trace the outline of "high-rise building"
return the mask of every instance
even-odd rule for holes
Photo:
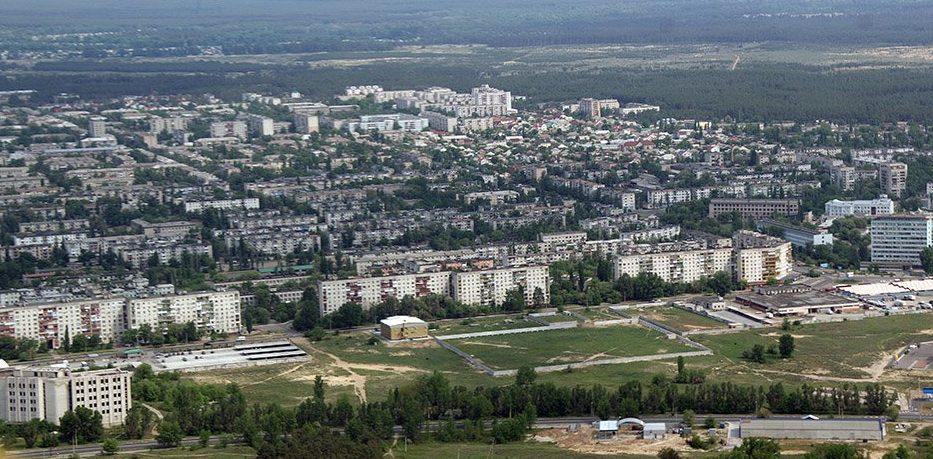
[[[319,119],[317,115],[299,112],[294,114],[293,120],[295,129],[297,133],[307,134],[320,131],[319,123]]]
[[[226,333],[239,332],[241,323],[240,308],[240,296],[237,290],[216,292],[200,292],[191,294],[131,299],[126,304],[127,328],[136,329],[145,324],[151,326],[153,330],[165,331],[169,324],[184,324],[192,321],[200,329]]]
[[[580,100],[579,105],[579,111],[581,115],[586,118],[599,118],[601,115],[601,110],[600,101],[592,98],[585,98]]]
[[[251,115],[247,118],[249,126],[249,130],[252,135],[261,137],[264,136],[271,136],[275,133],[274,120],[271,118],[259,115]]]
[[[101,414],[103,427],[109,427],[120,425],[125,421],[126,415],[132,404],[131,394],[130,373],[117,369],[109,369],[75,372],[68,369],[55,367],[31,368],[15,368],[8,367],[0,369],[0,419],[13,423],[23,423],[35,418],[57,424],[65,413],[79,407],[84,407]]]
[[[92,138],[98,138],[106,136],[106,119],[101,117],[94,117],[89,120],[88,129],[88,136]]]
[[[871,221],[870,231],[871,237],[871,262],[879,265],[893,267],[915,266],[920,265],[920,255],[924,248],[933,245],[933,215],[924,214],[916,215],[894,215],[877,217]]]
[[[881,187],[884,192],[890,196],[897,198],[901,197],[906,188],[908,168],[906,164],[894,162],[882,164],[879,167],[878,173]]]

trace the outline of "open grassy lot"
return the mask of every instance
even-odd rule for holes
[[[575,317],[562,313],[557,313],[557,314],[545,316],[537,317],[537,321],[538,320],[549,323],[571,322],[578,321]]]
[[[658,354],[691,350],[692,349],[674,340],[670,340],[658,333],[644,328],[631,326],[619,326],[603,328],[577,328],[457,340],[451,341],[462,350],[480,359],[489,366],[500,369],[510,369],[525,365],[535,366],[576,362],[609,358]]]
[[[590,308],[575,309],[573,312],[587,318],[587,319],[592,321],[613,320],[624,318],[621,316],[613,313],[607,308],[590,307]]]
[[[646,318],[681,331],[687,331],[720,328],[724,328],[726,324],[702,315],[679,308],[671,306],[662,306],[660,307],[655,307],[639,309],[636,313]]]
[[[437,326],[429,332],[433,335],[447,335],[499,330],[540,326],[540,325],[525,319],[520,315],[512,315],[508,316],[503,316],[470,318],[440,321],[431,325]]]
[[[791,359],[774,359],[766,365],[746,363],[751,369],[817,376],[828,380],[833,378],[878,379],[890,355],[899,348],[913,342],[930,339],[933,334],[933,315],[928,314],[908,315],[872,318],[842,322],[805,325],[796,327],[789,332],[795,337],[796,351]],[[766,347],[777,343],[780,335],[784,332],[776,328],[767,328],[713,336],[696,337],[698,341],[708,346],[717,354],[736,361],[741,361],[741,353],[755,344],[762,344]]]

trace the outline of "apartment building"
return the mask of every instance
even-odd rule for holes
[[[782,279],[791,273],[793,267],[792,244],[778,238],[747,230],[740,230],[733,235],[734,265],[734,273],[737,280],[753,284],[765,283],[771,279]]]
[[[88,127],[88,137],[93,138],[99,138],[103,137],[107,135],[106,128],[106,119],[102,117],[94,117],[89,120]]]
[[[187,130],[187,119],[180,117],[172,117],[168,118],[154,117],[149,120],[150,133],[157,134],[165,133],[169,134],[173,134]]]
[[[293,120],[295,132],[303,134],[308,134],[320,131],[319,117],[317,115],[305,112],[296,112],[293,116]]]
[[[134,227],[141,232],[148,238],[183,238],[198,228],[198,223],[183,220],[179,221],[157,222],[153,223],[142,219],[136,219],[131,222]]]
[[[222,121],[220,122],[215,122],[210,124],[210,136],[214,138],[235,137],[244,141],[247,137],[248,131],[247,123],[243,121]]]
[[[464,272],[453,272],[450,277],[451,295],[458,302],[471,305],[493,306],[502,304],[506,299],[508,293],[516,289],[521,289],[524,295],[526,304],[533,304],[535,300],[535,291],[539,292],[539,299],[542,304],[549,304],[549,266],[528,266]]]
[[[259,209],[260,203],[258,198],[245,198],[243,199],[229,199],[217,200],[195,201],[186,201],[184,204],[185,212],[189,213],[194,212],[200,212],[206,209],[231,210],[238,209],[252,210]]]
[[[181,244],[174,242],[166,241],[162,242],[148,241],[146,243],[140,244],[135,244],[121,245],[114,247],[114,252],[126,262],[137,269],[146,267],[150,259],[156,257],[160,263],[167,264],[174,260],[180,260],[186,253],[193,256],[199,256],[204,255],[213,258],[212,245],[207,243],[199,243]]]
[[[796,199],[711,199],[709,206],[709,216],[713,218],[719,215],[737,212],[745,217],[760,218],[764,218],[769,217],[775,214],[791,216],[796,216],[799,212],[800,201]]]
[[[639,254],[618,255],[614,258],[613,269],[615,279],[625,274],[634,277],[643,272],[656,274],[666,282],[687,283],[698,280],[703,277],[709,277],[720,271],[732,273],[732,249],[728,247],[716,247],[693,250],[684,250]]]
[[[384,131],[400,130],[411,132],[419,132],[429,128],[429,119],[425,117],[411,115],[404,113],[399,114],[379,115],[367,115],[361,116],[359,120],[347,123],[347,130],[355,132]]]
[[[426,111],[421,114],[428,119],[428,126],[433,130],[447,132],[455,132],[459,124],[457,117],[443,113],[431,111]]]
[[[468,205],[480,200],[485,200],[489,202],[489,204],[494,206],[517,200],[519,194],[515,191],[511,190],[497,190],[495,191],[482,191],[467,193],[463,196],[464,203]]]
[[[589,119],[597,118],[601,117],[601,108],[600,101],[592,98],[584,98],[579,101],[579,112],[582,117]]]
[[[252,135],[260,137],[265,136],[271,136],[275,134],[275,123],[273,119],[265,116],[251,114],[247,116],[247,120],[249,131]]]
[[[319,305],[321,314],[325,315],[335,311],[347,303],[357,303],[366,308],[379,303],[390,297],[401,298],[406,296],[421,297],[433,294],[450,296],[450,272],[433,272],[431,273],[409,274],[389,276],[322,281],[318,284]]]
[[[925,214],[917,215],[890,215],[877,217],[871,221],[870,231],[871,237],[871,262],[882,266],[893,267],[915,266],[920,265],[920,254],[924,248],[933,245],[933,216]]]
[[[825,216],[830,217],[891,215],[894,214],[895,208],[894,202],[885,195],[881,195],[878,199],[870,200],[861,200],[843,201],[836,199],[827,202],[824,206]]]
[[[118,369],[109,369],[75,372],[65,368],[41,367],[16,369],[8,367],[0,370],[0,419],[12,423],[25,423],[32,419],[38,419],[57,424],[64,414],[79,407],[84,407],[101,414],[103,427],[107,428],[122,425],[132,404],[130,379],[131,373]]]
[[[239,331],[241,326],[240,303],[240,295],[238,291],[205,292],[159,297],[128,299],[126,306],[127,328],[136,329],[147,323],[154,330],[166,331],[168,324],[194,322],[201,330],[211,330],[223,333],[234,333]]]
[[[906,188],[907,180],[907,174],[908,166],[903,163],[893,162],[889,163],[880,164],[878,170],[879,181],[883,192],[890,196],[897,198],[901,197]]]
[[[62,346],[67,336],[72,338],[79,334],[88,336],[97,334],[105,342],[114,342],[125,328],[124,317],[124,298],[103,298],[59,303],[46,303],[11,307],[0,309],[0,336],[11,336],[18,339],[33,339],[47,344],[49,348],[56,349]]]
[[[89,220],[85,219],[72,219],[68,220],[51,220],[31,222],[25,222],[19,223],[19,232],[24,233],[51,232],[62,232],[78,230],[85,230],[89,228]]]

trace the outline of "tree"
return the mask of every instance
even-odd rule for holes
[[[681,456],[679,452],[670,447],[665,447],[659,451],[657,455],[658,459],[681,459]]]
[[[108,438],[103,441],[102,446],[102,451],[107,455],[114,455],[119,449],[119,443],[116,439],[112,438]]]
[[[60,435],[63,442],[69,443],[73,442],[82,443],[98,441],[103,436],[102,414],[82,406],[77,406],[74,411],[66,411],[60,420]]]
[[[524,291],[520,288],[508,291],[502,304],[502,309],[511,312],[519,312],[524,310],[526,306]]]
[[[696,418],[696,413],[692,410],[688,409],[683,412],[682,419],[683,424],[687,426],[693,426],[695,422]]]
[[[725,457],[729,459],[775,459],[780,458],[780,447],[774,440],[759,438],[746,438],[739,447],[737,447]]]
[[[909,449],[903,444],[900,444],[895,450],[885,453],[882,459],[913,459],[917,455]]]
[[[531,386],[534,382],[536,378],[536,372],[532,367],[528,366],[522,366],[517,370],[516,377],[516,385],[520,387],[527,387]]]
[[[40,435],[47,430],[44,422],[38,419],[33,419],[19,426],[19,434],[25,441],[27,448],[33,448],[35,445]]]
[[[761,344],[755,344],[751,349],[743,351],[742,357],[748,360],[759,363],[765,363],[765,347]]]
[[[924,270],[928,274],[933,274],[933,247],[926,247],[921,251],[920,256],[921,264]]]
[[[165,420],[159,424],[158,429],[159,432],[156,439],[160,446],[165,447],[174,447],[179,445],[183,437],[183,432],[178,422],[171,420]]]
[[[211,432],[207,430],[202,430],[199,434],[199,443],[202,449],[207,447],[210,440],[211,434]]]
[[[785,333],[780,336],[779,343],[779,353],[782,358],[787,358],[791,357],[794,351],[795,347],[794,337],[792,335]]]
[[[807,453],[804,456],[805,459],[862,459],[866,457],[852,444],[838,443],[826,443],[816,445]]]

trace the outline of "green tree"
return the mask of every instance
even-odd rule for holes
[[[520,387],[527,387],[531,386],[534,382],[537,376],[535,371],[533,367],[527,366],[521,366],[517,371],[515,384]]]
[[[868,456],[862,454],[853,444],[839,443],[825,443],[813,446],[810,451],[804,455],[804,459],[862,459]]]
[[[926,247],[921,251],[920,256],[921,264],[924,270],[928,274],[933,274],[933,247]]]
[[[178,446],[183,438],[183,432],[178,422],[171,420],[165,420],[159,424],[156,439],[160,446],[165,447],[174,447]]]
[[[793,336],[789,334],[785,333],[780,336],[779,341],[779,353],[782,358],[787,358],[791,357],[795,349],[795,341]]]
[[[107,455],[114,455],[119,449],[119,443],[116,439],[112,438],[108,438],[103,441],[102,446],[102,451]]]

